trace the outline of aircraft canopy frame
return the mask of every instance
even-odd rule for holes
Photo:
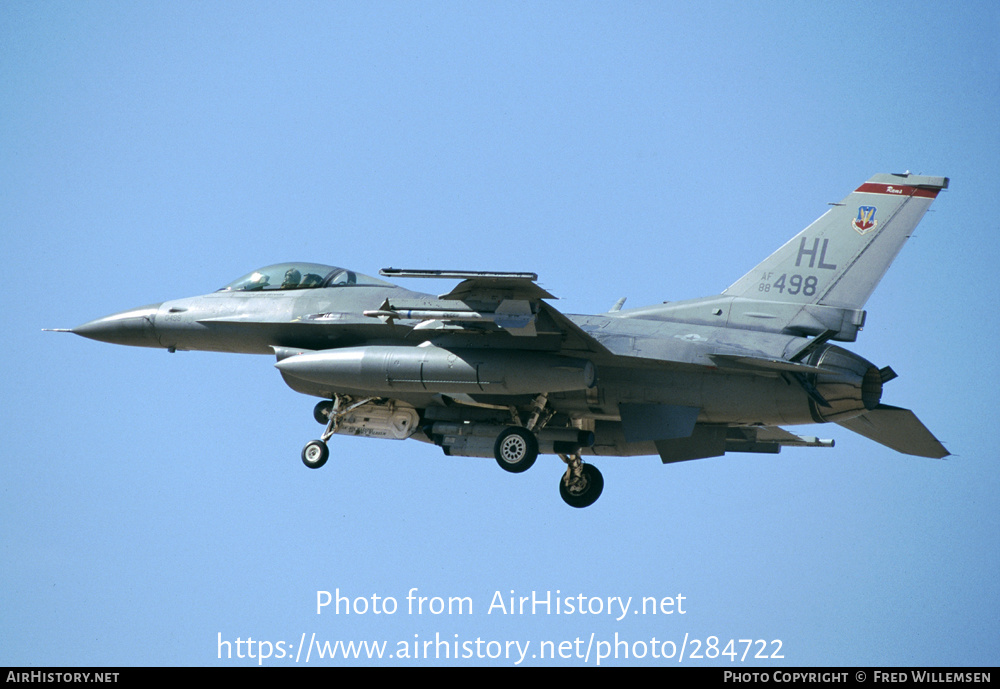
[[[218,290],[220,292],[282,291],[349,286],[362,286],[395,287],[392,283],[346,269],[323,264],[300,262],[289,262],[276,264],[257,269],[241,277]]]

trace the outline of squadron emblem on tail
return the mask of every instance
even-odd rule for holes
[[[878,225],[875,219],[876,207],[872,206],[861,206],[858,210],[858,215],[852,222],[854,229],[862,235],[873,229]]]

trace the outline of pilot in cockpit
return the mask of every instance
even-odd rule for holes
[[[301,275],[300,271],[294,268],[290,268],[286,272],[280,289],[294,289],[298,287],[301,280]]]

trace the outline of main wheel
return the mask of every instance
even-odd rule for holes
[[[538,452],[538,444],[536,436],[525,428],[514,426],[507,428],[499,434],[494,446],[494,456],[500,467],[511,473],[519,473],[525,471],[533,465],[537,458]]]
[[[327,461],[329,457],[329,449],[325,442],[321,440],[313,440],[306,444],[302,451],[301,456],[303,462],[308,468],[317,469],[323,466]]]
[[[590,464],[582,464],[582,476],[573,482],[571,486],[567,486],[564,478],[560,478],[560,495],[565,502],[572,507],[581,508],[592,505],[601,495],[604,485],[603,476],[595,466]]]

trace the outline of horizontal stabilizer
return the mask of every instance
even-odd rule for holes
[[[904,454],[941,459],[950,454],[944,447],[920,421],[912,411],[887,405],[878,405],[875,409],[866,412],[860,416],[844,421],[837,421],[838,424],[872,440]]]

